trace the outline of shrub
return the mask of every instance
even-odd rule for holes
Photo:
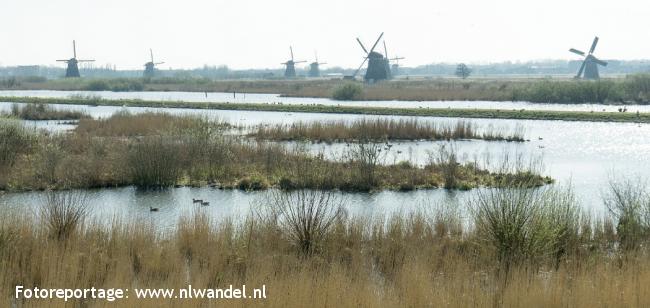
[[[110,87],[107,81],[103,80],[91,80],[84,88],[84,90],[91,91],[106,91],[110,90]]]
[[[319,251],[324,240],[337,220],[344,218],[343,201],[332,192],[309,190],[302,190],[290,192],[275,191],[269,193],[270,206],[258,209],[258,216],[264,221],[276,226],[287,240],[300,252],[306,256]]]
[[[269,186],[269,184],[267,180],[261,177],[257,176],[253,176],[251,177],[247,177],[240,180],[238,184],[238,188],[242,190],[251,191],[255,191],[267,189]]]
[[[51,191],[46,194],[45,201],[41,208],[40,216],[51,238],[58,240],[65,240],[70,238],[74,233],[78,231],[87,217],[88,195],[80,191],[75,191],[53,192]]]
[[[502,188],[504,189],[479,189],[470,202],[470,210],[478,238],[494,251],[501,268],[506,276],[512,266],[527,261],[533,264],[543,260],[547,257],[559,258],[566,250],[566,246],[571,235],[577,232],[574,224],[577,220],[578,208],[570,190],[551,189]]]
[[[337,87],[332,94],[332,98],[335,100],[340,100],[344,101],[351,100],[357,100],[361,98],[363,93],[363,89],[361,85],[353,83],[347,83],[347,84]]]
[[[155,136],[142,139],[134,143],[130,148],[128,153],[127,162],[132,181],[135,185],[141,188],[157,188],[171,186],[176,183],[181,174],[180,157],[180,148],[183,144],[176,143],[170,138],[162,136]]]
[[[6,119],[0,119],[0,170],[4,168],[11,167],[13,166],[19,156],[24,153],[28,153],[32,148],[36,141],[36,134],[33,132],[27,129],[18,121]]]
[[[610,183],[609,191],[603,200],[606,206],[617,222],[616,229],[621,247],[625,250],[634,250],[640,247],[643,241],[650,232],[650,195],[644,182],[640,181],[635,182],[631,180],[617,181],[612,180]]]

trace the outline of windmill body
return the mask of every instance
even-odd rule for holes
[[[154,60],[153,53],[151,49],[150,50],[151,61],[144,64],[145,68],[143,75],[146,78],[152,78],[155,76],[156,72],[155,66],[158,65],[164,64],[164,62],[160,62],[156,63]]]
[[[285,72],[284,74],[285,78],[295,78],[296,76],[295,64],[307,62],[305,61],[295,61],[294,58],[292,47],[290,46],[291,59],[286,62],[281,64],[286,66]]]
[[[390,70],[389,66],[388,61],[383,55],[377,52],[371,52],[368,56],[368,67],[365,75],[364,80],[368,82],[375,82],[390,79]]]
[[[310,69],[308,75],[309,77],[316,78],[321,76],[320,69],[320,65],[328,64],[323,62],[324,63],[319,62],[317,54],[316,53],[315,61],[311,63],[310,64]]]
[[[67,60],[57,60],[57,62],[66,62],[67,64],[66,73],[65,77],[68,78],[76,78],[80,77],[80,71],[79,73],[78,63],[83,62],[94,62],[94,60],[79,60],[77,59],[76,50],[76,43],[73,39],[73,57]]]
[[[582,64],[575,78],[581,78],[591,80],[596,80],[600,78],[598,66],[607,66],[607,62],[601,60],[594,56],[594,52],[600,38],[595,37],[590,48],[588,53],[583,52],[579,50],[572,48],[568,51],[581,56],[584,57]]]

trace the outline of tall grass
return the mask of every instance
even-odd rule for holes
[[[90,117],[89,115],[83,112],[71,110],[58,110],[46,104],[26,104],[22,106],[13,103],[10,115],[16,118],[27,120],[76,120]]]
[[[378,118],[380,119],[362,119],[353,121],[305,122],[299,122],[287,125],[279,124],[273,126],[265,125],[257,126],[256,131],[250,134],[258,139],[280,141],[309,140],[315,142],[353,142],[363,140],[376,142],[396,140],[444,140],[475,139],[503,141],[525,141],[522,127],[518,126],[510,133],[491,126],[481,130],[472,122],[460,120],[455,123],[447,124],[422,122],[416,119],[403,119],[399,120]]]
[[[27,307],[61,307],[73,305],[105,306],[110,304],[99,300],[75,300],[66,303],[59,300],[13,298],[14,286],[49,288],[187,288],[221,288],[246,284],[249,289],[266,285],[268,299],[223,301],[223,305],[234,306],[262,304],[269,307],[328,306],[358,307],[487,306],[569,306],[573,307],[614,306],[645,306],[649,304],[650,263],[647,258],[618,246],[616,237],[597,238],[603,225],[574,218],[581,214],[569,189],[519,190],[500,189],[494,192],[478,191],[469,203],[447,204],[450,209],[401,216],[362,218],[339,216],[334,202],[320,202],[326,195],[305,193],[305,199],[294,193],[280,195],[280,207],[298,214],[295,219],[248,219],[239,223],[228,221],[216,224],[202,210],[181,218],[175,228],[163,233],[155,232],[150,223],[122,221],[106,225],[88,224],[63,241],[51,236],[46,225],[37,223],[29,217],[3,216],[0,222],[0,239],[6,239],[0,249],[0,299],[4,304]],[[153,299],[144,301],[131,296],[109,305],[131,307],[202,307],[214,304],[212,299]],[[324,209],[331,209],[329,219],[319,220],[325,228],[310,229],[309,219],[324,216],[311,214]],[[470,224],[459,224],[458,212],[453,207],[471,207]],[[309,241],[310,253],[304,254],[304,228],[315,231],[317,241]],[[562,261],[557,263],[558,249],[563,246]],[[647,254],[647,247],[641,245],[638,250]],[[592,245],[600,240],[607,245]]]

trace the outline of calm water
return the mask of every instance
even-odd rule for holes
[[[619,106],[612,105],[582,104],[570,105],[529,103],[525,102],[447,101],[374,101],[348,102],[335,101],[327,98],[306,98],[282,97],[277,94],[212,93],[196,92],[116,92],[102,91],[98,92],[90,91],[53,91],[39,90],[37,91],[0,91],[0,96],[21,96],[55,98],[66,98],[79,95],[84,96],[97,96],[108,99],[134,99],[164,101],[209,102],[261,103],[306,104],[337,105],[372,107],[428,108],[502,109],[553,110],[594,111],[617,111]],[[628,112],[650,112],[650,105],[627,105]]]
[[[650,179],[650,125],[629,123],[599,123],[519,120],[467,119],[480,127],[494,127],[511,131],[517,124],[525,128],[525,135],[531,142],[519,143],[472,141],[458,141],[453,144],[465,160],[484,162],[488,156],[492,166],[496,165],[503,154],[508,153],[512,156],[520,154],[530,160],[543,161],[545,167],[543,173],[551,176],[563,184],[571,183],[584,207],[597,213],[604,210],[601,200],[602,193],[611,177],[634,177],[639,176]],[[173,225],[179,215],[196,210],[206,211],[216,219],[245,216],[261,194],[205,188],[178,188],[160,192],[141,192],[131,188],[92,191],[96,216],[105,220],[116,215],[156,220],[167,226]],[[226,120],[239,125],[254,125],[266,123],[291,123],[297,121],[336,120],[354,120],[362,118],[406,118],[385,116],[235,111],[109,107],[58,105],[57,108],[83,110],[95,117],[106,117],[117,111],[126,109],[131,112],[162,111],[178,114],[200,114],[210,118]],[[345,194],[351,214],[368,215],[389,214],[395,212],[407,212],[427,207],[444,200],[457,200],[468,197],[471,192],[449,193],[443,190],[430,190],[407,193],[387,192],[368,194]],[[443,142],[405,142],[396,144],[386,156],[387,163],[403,160],[410,160],[420,164],[426,162],[428,151],[435,151]],[[0,194],[0,205],[35,205],[40,203],[39,193]],[[310,151],[324,153],[330,157],[340,157],[346,150],[346,144],[324,145],[326,144],[308,145]],[[207,199],[213,204],[209,207],[198,208],[191,203],[192,197]],[[447,122],[453,123],[459,119],[422,117],[420,121]],[[63,128],[54,123],[33,122],[32,125]],[[151,214],[148,210],[150,204],[161,208],[160,212]],[[12,104],[0,102],[0,110],[7,110]]]

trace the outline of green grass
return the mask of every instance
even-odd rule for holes
[[[584,121],[597,122],[617,122],[650,123],[650,113],[565,111],[532,110],[468,109],[436,108],[398,108],[376,107],[360,107],[340,105],[333,106],[317,105],[254,104],[205,102],[159,101],[127,100],[114,100],[95,98],[46,98],[24,97],[0,97],[0,101],[5,102],[38,103],[107,106],[146,107],[165,108],[186,108],[216,110],[267,111],[276,112],[291,112],[314,113],[379,115],[412,116],[472,118],[505,119],[538,120]]]

